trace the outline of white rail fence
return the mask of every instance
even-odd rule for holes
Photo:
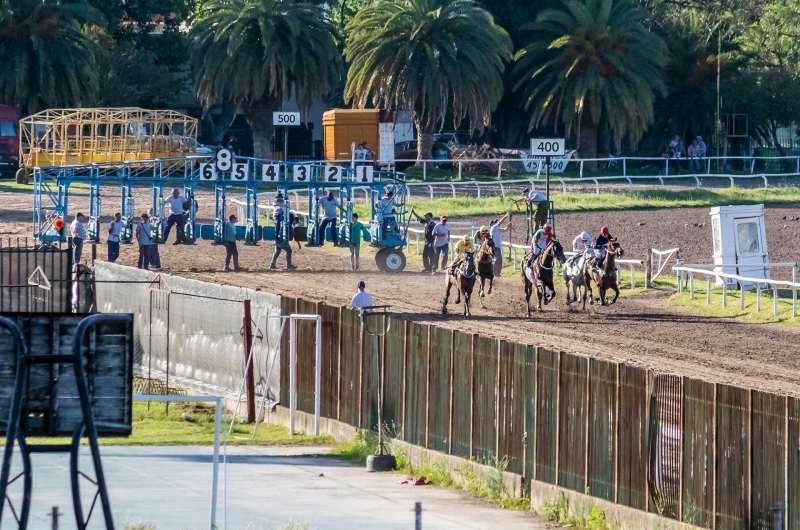
[[[717,265],[685,265],[679,264],[672,267],[678,277],[678,292],[684,292],[684,279],[688,277],[690,299],[694,299],[695,291],[694,278],[696,274],[706,277],[706,304],[711,305],[712,279],[718,279],[722,281],[722,307],[727,308],[728,284],[728,279],[738,284],[740,295],[740,310],[745,311],[745,287],[754,286],[756,291],[756,312],[761,311],[762,291],[772,291],[773,301],[773,316],[777,317],[779,313],[779,288],[787,288],[792,290],[792,318],[797,318],[797,290],[800,286],[796,279],[797,263],[776,263],[772,264],[765,264],[757,268],[792,267],[792,281],[785,281],[743,276],[711,269],[703,267],[717,267]]]

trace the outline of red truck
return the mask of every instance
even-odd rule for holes
[[[0,172],[5,176],[11,176],[16,172],[19,166],[20,143],[19,130],[19,115],[14,107],[4,105],[0,105]]]

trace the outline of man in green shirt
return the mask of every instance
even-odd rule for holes
[[[349,227],[350,233],[349,243],[350,247],[350,260],[352,271],[360,270],[360,249],[364,227],[358,220],[358,215],[354,212],[352,215],[352,220]]]

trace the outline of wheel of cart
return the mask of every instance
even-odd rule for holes
[[[401,248],[383,247],[376,255],[376,264],[379,270],[385,272],[400,272],[404,270],[407,262],[406,258]]]

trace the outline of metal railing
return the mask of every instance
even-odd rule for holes
[[[694,275],[704,275],[707,283],[706,292],[706,304],[711,305],[712,278],[722,279],[722,307],[727,308],[728,279],[738,284],[740,295],[740,310],[745,311],[745,285],[755,285],[756,293],[756,312],[761,311],[761,290],[773,290],[773,316],[777,317],[779,313],[779,287],[792,289],[792,318],[797,318],[797,290],[800,286],[796,279],[797,263],[776,263],[759,265],[758,268],[771,267],[792,267],[793,281],[785,281],[748,277],[705,268],[706,267],[716,267],[720,265],[674,265],[673,269],[678,277],[678,291],[683,293],[684,275],[688,276],[690,299],[694,299],[695,290],[694,283]]]

